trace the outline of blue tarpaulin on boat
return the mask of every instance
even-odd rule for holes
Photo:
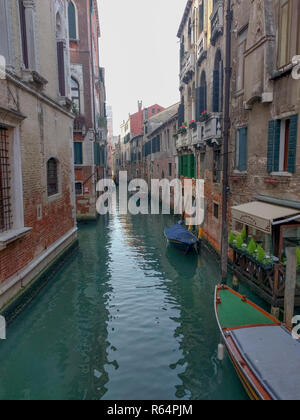
[[[299,376],[300,368],[300,342],[293,339],[291,334],[285,329],[281,327],[268,326],[266,327],[259,327],[249,328],[232,331],[231,335],[237,346],[254,373],[275,400],[300,400],[300,380]]]
[[[183,243],[187,245],[192,245],[197,243],[198,241],[196,237],[183,226],[181,224],[177,224],[169,228],[166,228],[165,231],[166,237],[170,240],[177,241]]]

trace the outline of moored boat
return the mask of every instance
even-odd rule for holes
[[[243,296],[226,286],[217,286],[215,296],[215,311],[220,330],[230,358],[239,377],[249,397],[254,400],[300,400],[300,341],[294,339],[291,333],[281,325],[279,321]]]
[[[165,235],[168,240],[174,247],[183,252],[186,253],[190,252],[194,250],[197,252],[199,251],[199,241],[197,237],[183,226],[181,222],[171,227],[165,229]]]

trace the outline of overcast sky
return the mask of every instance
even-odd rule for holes
[[[128,118],[128,114],[137,112],[137,100],[142,100],[145,107],[157,103],[162,106],[167,107],[179,101],[179,41],[176,36],[187,0],[98,0],[101,30],[100,51],[101,66],[106,68],[106,80],[107,104],[112,106],[114,117],[114,134],[118,135],[120,131],[120,123]]]

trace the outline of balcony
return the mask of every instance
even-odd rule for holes
[[[207,120],[197,123],[197,128],[193,129],[187,128],[186,133],[178,134],[178,138],[176,144],[176,148],[179,149],[191,147],[205,147],[206,145],[211,146],[217,145],[217,146],[221,145],[222,137],[222,114],[217,113],[213,113],[208,115]]]
[[[205,34],[204,31],[203,31],[198,42],[197,53],[197,64],[200,66],[203,61],[207,58],[207,39]]]
[[[219,145],[221,144],[222,134],[222,113],[210,113],[204,123],[204,129],[202,133],[202,141],[207,143],[210,146],[214,144]]]
[[[214,46],[219,36],[222,36],[224,32],[224,0],[217,0],[219,1],[215,4],[213,12],[210,18],[211,22],[211,42]]]
[[[182,66],[180,75],[180,79],[182,83],[188,84],[192,77],[195,72],[195,56],[194,52],[187,52],[184,57],[184,58],[182,62]]]

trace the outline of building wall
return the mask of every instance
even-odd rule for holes
[[[66,2],[55,2],[48,0],[37,0],[33,4],[33,17],[35,17],[36,58],[38,64],[34,71],[39,70],[41,76],[48,81],[48,85],[40,85],[33,81],[31,69],[25,73],[21,64],[23,60],[21,52],[18,2],[10,3],[11,43],[15,55],[13,65],[5,80],[0,80],[0,126],[8,129],[8,137],[10,148],[11,180],[11,198],[13,223],[10,229],[0,234],[0,308],[32,281],[46,265],[50,264],[59,252],[63,252],[76,238],[74,183],[72,132],[73,118],[67,106],[63,107],[61,103],[68,104],[59,97],[56,48],[55,15],[59,9],[62,13],[62,29],[66,35]],[[49,197],[47,187],[47,160],[54,157],[58,163],[58,194]],[[69,74],[69,63],[65,62],[65,74]],[[66,56],[68,43],[66,42]]]
[[[105,81],[105,72],[103,68],[100,68],[99,59],[99,41],[100,31],[97,1],[93,1],[93,11],[91,15],[90,10],[90,0],[81,1],[74,0],[77,20],[76,35],[76,39],[70,39],[71,67],[71,76],[76,80],[79,85],[80,91],[80,112],[75,119],[74,132],[74,142],[78,142],[82,143],[82,164],[75,163],[75,179],[76,185],[82,186],[80,191],[76,193],[77,215],[78,220],[95,220],[97,216],[96,207],[95,203],[97,198],[96,186],[97,182],[105,176],[107,152],[106,150],[107,142],[107,132],[105,102],[106,102]],[[95,142],[99,143],[101,156],[96,156],[99,152],[93,147]]]

